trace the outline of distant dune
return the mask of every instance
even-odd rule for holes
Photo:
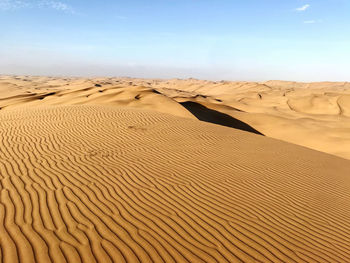
[[[194,80],[167,80],[54,78],[42,77],[12,77],[2,76],[0,82],[0,262],[243,262],[350,262],[350,161],[343,158],[350,158],[350,86],[346,83],[315,83],[311,84],[280,82],[253,83],[214,82]]]

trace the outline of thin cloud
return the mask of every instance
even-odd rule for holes
[[[313,20],[307,20],[302,23],[307,24],[314,24],[318,22],[314,20]]]
[[[310,4],[307,4],[303,6],[295,9],[296,11],[301,12],[306,11],[309,7],[310,9]]]
[[[57,1],[40,1],[39,4],[40,7],[48,8],[53,9],[59,11],[70,13],[74,13],[74,11],[72,7],[67,4],[63,2]]]
[[[8,10],[24,8],[31,7],[31,5],[28,1],[12,0],[0,0],[0,10]]]
[[[12,10],[28,8],[46,8],[68,13],[74,13],[74,9],[72,7],[65,3],[60,1],[48,0],[36,0],[32,1],[28,0],[0,0],[0,10]]]
[[[128,17],[120,15],[118,15],[114,17],[117,17],[115,18],[122,20],[126,20]]]
[[[317,20],[307,20],[302,23],[307,24],[312,24],[321,23],[324,21],[320,19]]]

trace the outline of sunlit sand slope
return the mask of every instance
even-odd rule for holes
[[[19,262],[197,262],[350,262],[350,161],[283,142],[250,133],[193,120],[145,110],[86,105],[82,106],[63,106],[15,109],[0,112],[0,262],[8,263]]]

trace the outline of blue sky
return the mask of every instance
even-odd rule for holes
[[[192,77],[204,79],[249,80],[262,80],[276,79],[305,81],[319,81],[323,80],[350,81],[350,0],[246,0],[242,1],[226,0],[182,0],[114,1],[64,0],[60,1],[40,0],[0,0],[0,74],[62,75],[83,76],[123,76],[157,78],[183,78]]]

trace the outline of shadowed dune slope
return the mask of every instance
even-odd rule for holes
[[[104,106],[77,105],[15,109],[0,112],[0,259],[3,263],[26,262],[232,262],[350,262],[350,161],[265,137],[233,129],[150,111]]]
[[[181,105],[183,106],[199,119],[199,120],[224,126],[233,128],[257,134],[262,135],[261,133],[245,123],[227,114],[222,113],[222,112],[207,108],[199,103],[194,102],[190,101],[185,101],[187,102],[182,102]]]

